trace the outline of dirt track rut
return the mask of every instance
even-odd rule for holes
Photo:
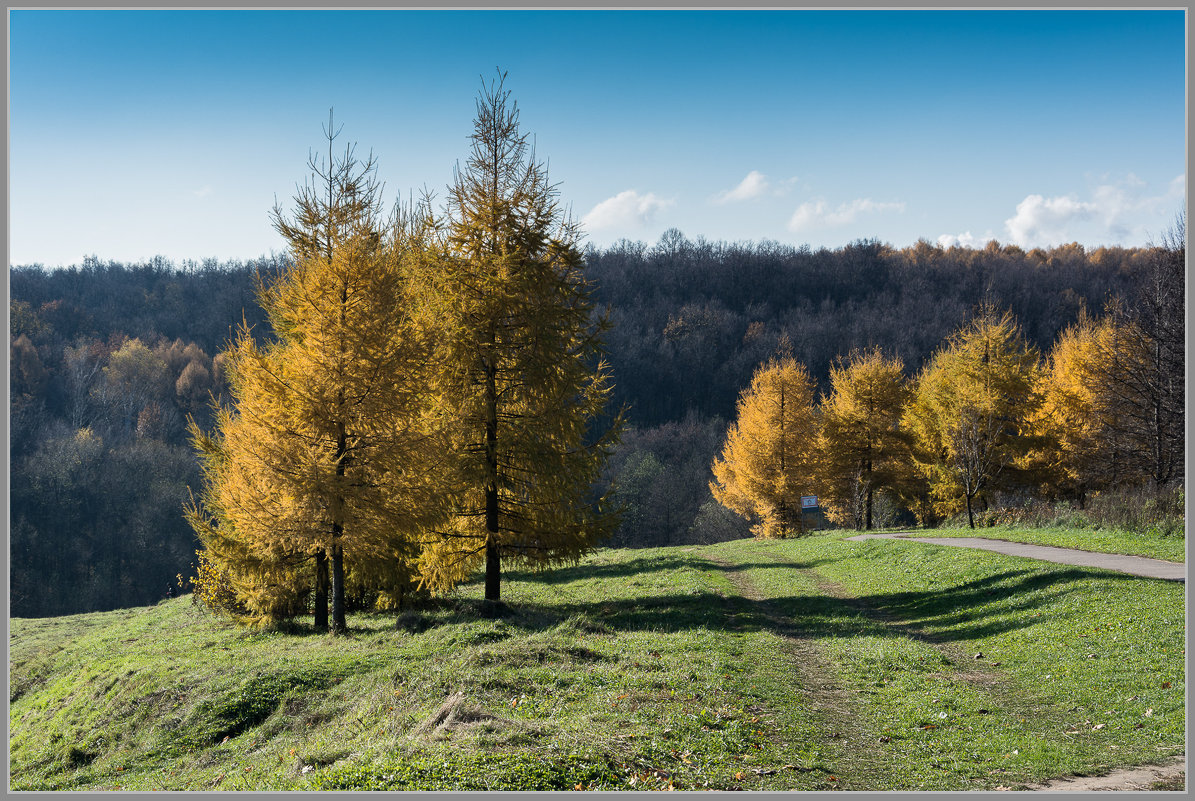
[[[753,603],[769,629],[784,639],[784,646],[810,707],[822,720],[824,730],[829,733],[835,752],[851,753],[851,760],[858,767],[850,771],[840,771],[848,776],[859,768],[868,773],[881,771],[887,756],[880,750],[874,733],[863,725],[861,716],[854,711],[855,700],[852,694],[836,680],[834,669],[818,644],[790,618],[781,613],[760,591],[745,574],[728,561],[707,555],[709,559],[727,569],[727,577],[740,595]],[[839,789],[851,790],[849,780],[845,777]]]

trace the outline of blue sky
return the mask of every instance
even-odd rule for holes
[[[275,200],[288,204],[332,107],[343,138],[376,155],[389,200],[426,186],[442,197],[454,164],[466,157],[477,88],[500,67],[563,199],[599,247],[623,238],[653,243],[668,227],[711,240],[767,240],[834,248],[865,237],[902,247],[920,240],[979,246],[991,238],[1028,247],[1064,243],[1140,245],[1159,237],[1182,206],[1186,191],[1186,73],[1183,11],[815,11],[10,11],[10,264],[70,265],[93,253],[103,260],[251,258],[283,249],[267,215]]]

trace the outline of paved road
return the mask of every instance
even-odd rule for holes
[[[846,538],[852,540],[862,540],[874,538],[906,540],[939,545],[982,549],[1012,555],[1077,566],[1102,568],[1139,576],[1185,582],[1186,564],[1144,557],[1099,553],[1080,550],[1011,542],[1002,540],[967,537],[921,537],[906,533],[869,533]]]

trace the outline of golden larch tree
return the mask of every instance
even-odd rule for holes
[[[715,500],[752,523],[752,530],[757,538],[785,538],[805,534],[800,497],[813,489],[818,433],[813,401],[814,386],[806,368],[794,359],[789,348],[782,343],[781,354],[767,361],[756,369],[749,387],[742,392],[737,404],[735,421],[730,425],[722,452],[711,465],[715,480],[709,484]]]
[[[1037,393],[1042,401],[1029,420],[1040,441],[1031,455],[1040,468],[1045,489],[1055,495],[1073,498],[1082,506],[1088,493],[1116,482],[1124,473],[1123,447],[1107,423],[1115,423],[1115,407],[1109,401],[1104,378],[1113,367],[1107,351],[1114,345],[1116,333],[1110,329],[1109,321],[1096,321],[1082,308],[1077,322],[1063,330],[1056,341],[1039,375]]]
[[[1012,480],[1034,442],[1030,421],[1038,402],[1035,390],[1038,367],[1037,350],[1027,345],[1012,314],[984,307],[976,317],[955,334],[921,371],[901,422],[913,437],[915,465],[929,482],[929,490],[939,514],[950,515],[966,509],[973,529],[975,498]]]
[[[840,359],[831,367],[831,392],[820,404],[819,472],[824,505],[831,520],[870,530],[873,525],[873,506],[876,491],[883,488],[895,489],[911,470],[907,439],[900,426],[900,418],[909,392],[905,378],[903,364],[898,358],[885,356],[877,347],[866,351],[853,350],[845,362]]]
[[[486,601],[499,602],[502,564],[537,567],[574,562],[608,534],[614,521],[599,509],[590,494],[618,430],[617,421],[599,434],[593,429],[602,418],[611,383],[579,248],[581,230],[568,217],[542,163],[536,160],[503,76],[483,88],[477,100],[470,154],[448,191],[441,259],[429,261],[414,285],[425,330],[436,345],[433,382],[437,425],[451,436],[454,463],[451,524],[440,528],[421,562],[425,582],[434,589],[449,586],[478,567],[484,567]]]
[[[216,433],[208,435],[193,427],[193,436],[206,462],[206,484],[202,500],[188,512],[201,538],[216,558],[223,559],[249,610],[264,620],[291,613],[303,586],[295,586],[302,562],[314,567],[315,626],[326,627],[330,593],[333,632],[345,631],[345,571],[355,564],[383,592],[400,594],[414,582],[422,532],[437,515],[435,477],[443,449],[424,418],[426,349],[412,321],[404,287],[409,264],[419,258],[419,214],[398,215],[389,225],[382,219],[373,159],[359,163],[350,146],[339,159],[331,157],[332,129],[328,127],[329,157],[323,165],[312,160],[313,179],[298,192],[292,217],[275,208],[275,226],[290,244],[292,263],[272,285],[259,287],[259,295],[278,339],[260,346],[244,328],[227,354],[233,407],[218,412]]]

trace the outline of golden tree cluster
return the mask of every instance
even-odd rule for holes
[[[348,598],[399,607],[412,589],[446,590],[484,564],[487,600],[498,601],[502,562],[538,566],[576,560],[606,534],[609,524],[588,494],[618,427],[597,438],[589,432],[604,407],[610,384],[581,267],[577,233],[518,127],[518,110],[499,81],[482,91],[471,157],[457,175],[442,217],[433,212],[430,198],[383,216],[373,158],[360,162],[351,147],[334,159],[330,119],[327,161],[311,161],[313,179],[298,191],[291,215],[275,208],[274,225],[289,243],[293,266],[258,294],[277,338],[262,345],[244,328],[229,348],[226,363],[233,403],[217,410],[215,431],[191,430],[205,467],[205,487],[186,511],[216,576],[227,582],[244,619],[265,623],[313,612],[316,627],[343,631]]]
[[[1155,306],[1133,312],[1112,301],[1099,321],[1084,314],[1060,336],[1045,360],[1025,340],[1013,315],[985,306],[932,356],[915,376],[906,377],[902,361],[877,349],[853,352],[832,367],[829,392],[816,401],[806,370],[786,354],[762,364],[741,396],[721,454],[714,460],[711,489],[718,502],[751,521],[756,537],[800,536],[807,529],[798,505],[803,496],[818,495],[820,507],[835,524],[871,529],[877,496],[910,511],[925,525],[965,511],[973,528],[977,508],[987,508],[998,492],[1020,492],[1084,503],[1088,494],[1119,486],[1146,485],[1159,489],[1182,479],[1182,323],[1172,324],[1181,307],[1182,244],[1177,242],[1156,250],[1153,280],[1167,285],[1169,294],[1158,293]]]

